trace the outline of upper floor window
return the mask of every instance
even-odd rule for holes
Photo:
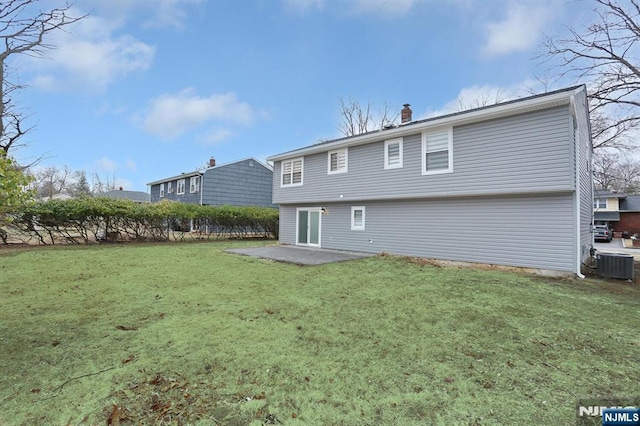
[[[290,160],[282,161],[281,166],[281,186],[298,186],[303,184],[303,158],[297,158]]]
[[[594,209],[605,209],[607,208],[607,204],[606,199],[595,199],[594,202]]]
[[[167,182],[167,192],[168,194],[172,194],[173,192],[172,182]]]
[[[422,134],[422,175],[430,174],[449,173],[453,172],[452,151],[452,129],[450,128],[447,130]]]
[[[180,195],[185,193],[185,179],[179,179],[177,182],[177,194]]]
[[[384,144],[384,169],[403,168],[403,138],[398,138],[396,139],[386,140]]]
[[[165,193],[165,185],[166,184],[162,183],[160,185],[160,195],[159,195],[161,198],[164,197]]]
[[[328,174],[343,173],[347,172],[348,168],[348,152],[347,148],[339,150],[333,151],[328,152]]]
[[[190,178],[190,193],[195,193],[199,191],[200,189],[200,176],[194,176]]]

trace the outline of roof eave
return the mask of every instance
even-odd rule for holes
[[[147,183],[146,185],[150,186],[159,184],[179,179],[191,177],[204,174],[202,173],[204,172],[202,172],[196,171],[192,172],[185,173],[171,177]]]
[[[378,140],[395,138],[417,133],[425,130],[444,126],[461,125],[498,118],[515,115],[522,113],[565,105],[570,103],[573,95],[579,91],[584,89],[582,85],[549,94],[542,95],[488,107],[418,121],[408,124],[401,125],[392,129],[385,129],[323,144],[318,144],[268,157],[266,161],[275,161],[323,152],[330,150],[369,143]]]

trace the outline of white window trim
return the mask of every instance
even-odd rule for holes
[[[160,186],[160,198],[163,198],[165,195],[165,188],[164,190],[165,186],[164,183],[161,183]]]
[[[599,209],[607,209],[607,203],[606,199],[604,199],[596,198],[594,201],[594,209],[598,210]],[[604,207],[601,206],[601,204],[604,204]]]
[[[173,193],[172,182],[167,182],[167,194],[169,194]]]
[[[421,160],[422,168],[422,175],[431,175],[449,173],[453,173],[453,151],[452,147],[453,135],[453,130],[451,126],[447,129],[440,129],[442,130],[423,132],[422,135],[422,162]],[[426,171],[426,156],[427,152],[426,147],[426,139],[428,135],[443,133],[446,131],[448,134],[448,166],[446,169],[442,169],[431,171]]]
[[[304,157],[300,157],[287,160],[282,160],[280,166],[280,187],[291,187],[302,186],[304,181]],[[298,161],[298,159],[301,163],[301,181],[298,183],[293,183],[293,163]],[[283,181],[284,173],[284,163],[292,162],[291,175],[291,183],[285,185]]]
[[[352,206],[351,209],[351,230],[365,230],[365,219],[366,215],[365,206]],[[356,210],[361,210],[362,212],[362,225],[360,226],[356,226],[354,218],[354,214]]]
[[[185,192],[185,179],[179,179],[177,182],[177,195],[183,195]]]
[[[394,169],[403,167],[403,138],[396,138],[394,139],[386,140],[384,144],[384,169]],[[390,165],[389,163],[388,150],[388,146],[392,144],[396,144],[397,142],[399,145],[399,164]]]
[[[190,179],[190,193],[195,193],[199,192],[200,188],[200,176],[192,176]]]
[[[327,161],[328,159],[328,174],[334,174],[347,173],[348,171],[348,148],[344,148],[337,150],[329,151]],[[331,158],[332,154],[337,154],[339,155],[340,153],[344,153],[345,159],[345,166],[343,169],[339,169],[334,171],[331,170]]]

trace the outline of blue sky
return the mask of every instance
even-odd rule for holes
[[[43,156],[40,166],[64,166],[116,181],[127,189],[146,191],[148,182],[198,169],[214,156],[219,165],[251,156],[263,161],[267,156],[340,136],[340,98],[372,104],[374,112],[386,104],[397,113],[404,103],[411,103],[414,119],[455,111],[483,100],[492,103],[496,97],[505,100],[544,90],[535,77],[546,77],[548,65],[536,59],[545,35],[565,35],[568,26],[578,27],[592,19],[592,3],[569,0],[178,0],[76,0],[74,14],[90,16],[48,40],[58,47],[43,58],[22,57],[10,63],[11,69],[27,87],[16,100],[34,128],[22,141],[26,146],[12,153],[22,162]],[[549,89],[572,85],[574,81],[553,82]],[[42,7],[55,4],[58,0],[43,0]]]

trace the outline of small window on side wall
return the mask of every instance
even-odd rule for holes
[[[365,230],[365,206],[351,206],[351,230]]]
[[[388,169],[403,168],[403,140],[401,137],[396,139],[386,140],[384,144],[384,168]]]
[[[161,183],[160,186],[160,198],[163,198],[165,194],[165,187],[164,183]]]

